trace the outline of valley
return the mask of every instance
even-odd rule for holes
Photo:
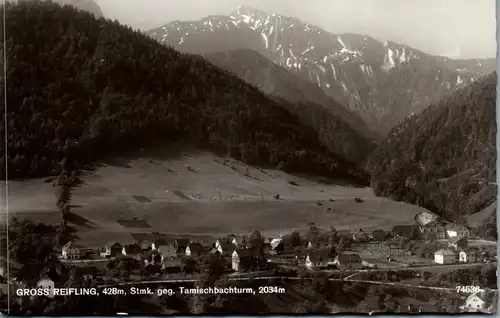
[[[104,242],[115,240],[125,243],[132,243],[134,239],[129,233],[157,232],[184,235],[217,237],[228,233],[245,234],[257,229],[269,237],[291,232],[295,229],[306,231],[308,223],[332,225],[339,229],[351,230],[354,224],[366,230],[380,228],[390,230],[395,224],[412,224],[414,215],[426,210],[417,206],[376,197],[370,188],[349,185],[349,182],[332,180],[327,183],[321,178],[291,175],[278,170],[256,168],[231,159],[219,157],[209,153],[169,146],[166,150],[149,153],[140,152],[137,156],[127,156],[98,166],[95,171],[87,172],[81,177],[83,184],[72,190],[71,211],[78,216],[72,224],[76,230],[77,241],[87,247],[99,247]],[[59,224],[60,213],[55,204],[55,188],[43,179],[34,179],[27,181],[10,181],[9,186],[9,215],[20,219],[41,220],[46,223]],[[127,220],[137,224],[122,226],[120,220]],[[363,202],[355,202],[354,198],[361,198]]]

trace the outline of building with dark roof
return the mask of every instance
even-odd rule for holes
[[[335,257],[334,264],[340,269],[359,269],[363,267],[362,259],[361,259],[360,255],[353,253],[341,253]]]

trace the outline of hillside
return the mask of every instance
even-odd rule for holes
[[[306,229],[309,222],[313,222],[326,228],[332,224],[338,229],[352,230],[353,224],[368,231],[379,228],[390,230],[395,224],[413,224],[415,214],[427,211],[415,205],[403,204],[375,196],[369,187],[355,187],[321,177],[297,176],[273,169],[263,169],[247,165],[241,162],[177,144],[173,144],[120,155],[101,164],[92,171],[86,171],[82,177],[82,184],[72,190],[71,210],[74,215],[68,222],[75,229],[76,241],[85,246],[102,246],[103,242],[117,240],[123,243],[132,243],[134,237],[140,233],[160,232],[174,235],[207,236],[215,238],[232,233],[237,234],[247,234],[257,229],[270,238],[296,229]],[[61,214],[55,203],[55,189],[43,177],[26,181],[9,181],[9,215],[20,219],[41,220],[48,224],[60,224]],[[355,202],[356,197],[364,202]]]
[[[367,183],[368,177],[350,160],[341,155],[330,152],[321,144],[315,131],[289,112],[285,101],[269,98],[253,86],[197,56],[182,54],[118,23],[95,18],[92,14],[48,2],[25,2],[6,6],[7,58],[16,62],[8,64],[7,99],[8,106],[7,127],[2,126],[1,132],[8,131],[8,158],[0,158],[2,164],[8,159],[9,178],[22,178],[57,174],[62,159],[81,167],[120,149],[127,149],[161,139],[165,141],[180,140],[205,147],[255,165],[269,165],[286,170],[355,180],[360,183]]]
[[[496,89],[497,77],[495,72],[477,82],[452,94],[440,102],[432,106],[421,113],[408,119],[401,125],[393,129],[389,137],[370,157],[368,166],[372,174],[372,185],[376,194],[424,206],[446,218],[452,220],[480,211],[492,203],[496,198]]]
[[[314,83],[328,95],[355,112],[373,127],[385,136],[394,125],[401,123],[407,115],[420,111],[426,102],[425,96],[437,94],[439,99],[454,89],[468,84],[481,75],[492,72],[495,68],[495,59],[477,60],[453,60],[427,54],[409,46],[388,41],[382,42],[365,35],[349,33],[337,34],[326,31],[320,27],[303,22],[296,18],[273,13],[268,13],[249,7],[241,7],[226,15],[208,16],[196,21],[173,21],[145,33],[163,44],[171,46],[182,52],[206,54],[242,49],[250,49],[258,52],[275,63],[302,78]],[[410,98],[404,99],[404,103],[399,103],[400,93],[387,95],[388,91],[384,87],[394,88],[398,92],[410,92]],[[440,87],[437,93],[420,82],[428,83],[430,79],[432,87]],[[403,75],[399,75],[400,66],[408,65]],[[405,76],[410,76],[411,81],[401,79]],[[422,63],[430,66],[420,70]],[[434,102],[438,99],[432,98],[430,102]]]
[[[363,161],[374,148],[374,133],[369,130],[365,122],[354,113],[346,109],[330,97],[316,85],[279,66],[255,51],[246,49],[241,49],[232,51],[209,54],[204,57],[216,65],[229,71],[268,94],[281,97],[293,104],[292,110],[303,117],[315,127],[319,135],[332,150],[359,161]]]

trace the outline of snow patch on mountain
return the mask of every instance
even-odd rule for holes
[[[337,82],[337,75],[335,67],[333,64],[330,64],[331,66],[335,82],[336,80]]]
[[[261,35],[263,39],[265,42],[265,48],[268,49],[269,49],[269,44],[268,37],[265,33],[261,33]]]
[[[382,67],[380,67],[386,71],[390,71],[389,70],[395,67],[394,54],[393,50],[389,48],[388,49],[384,57],[384,61]]]

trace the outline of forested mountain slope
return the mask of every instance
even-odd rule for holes
[[[96,20],[92,14],[48,2],[6,4],[6,23],[8,68],[7,73],[7,127],[1,126],[0,133],[8,132],[8,157],[0,158],[2,164],[8,159],[9,178],[33,177],[57,173],[60,161],[65,158],[80,166],[120,149],[141,146],[149,140],[182,140],[220,151],[251,164],[272,165],[290,171],[354,178],[364,184],[368,179],[364,172],[360,172],[352,161],[331,152],[322,146],[315,131],[285,109],[284,101],[271,99],[239,78],[215,66],[198,56],[182,54],[120,24],[102,19]]]
[[[377,195],[388,196],[404,201],[421,205],[451,220],[480,211],[492,203],[496,198],[497,191],[496,184],[496,91],[497,75],[494,73],[458,91],[419,114],[408,119],[402,124],[392,130],[388,138],[370,157],[368,166],[372,173],[371,183]]]
[[[221,52],[205,55],[207,59],[217,65],[233,73],[247,82],[257,87],[267,94],[280,97],[290,102],[293,112],[298,114],[311,124],[318,132],[321,138],[329,148],[348,157],[360,162],[366,159],[375,146],[376,135],[368,129],[367,124],[358,116],[327,95],[323,90],[316,85],[277,65],[256,51],[245,49],[239,49],[226,52]]]

